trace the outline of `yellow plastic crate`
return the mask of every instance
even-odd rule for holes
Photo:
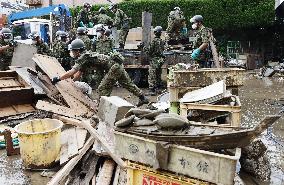
[[[127,185],[212,185],[212,183],[207,182],[198,180],[196,179],[190,178],[180,175],[178,176],[172,173],[164,171],[159,171],[152,169],[149,167],[135,163],[128,161],[127,176]]]

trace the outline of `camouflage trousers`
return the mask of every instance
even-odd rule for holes
[[[9,69],[10,64],[11,66],[12,60],[13,59],[1,59],[0,57],[0,71],[10,70]]]
[[[113,65],[103,79],[98,88],[98,92],[100,96],[110,96],[113,88],[117,81],[123,88],[124,88],[138,97],[142,95],[142,91],[134,84],[130,78],[122,65],[116,63],[116,64]]]
[[[152,89],[158,88],[161,83],[162,66],[164,62],[163,58],[157,57],[153,57],[150,62],[149,69],[148,80],[149,88]]]
[[[97,69],[93,70],[94,69],[90,70],[92,69],[85,71],[82,76],[80,81],[85,82],[93,88],[91,89],[97,89],[98,87],[105,75],[105,72],[106,71]]]
[[[126,40],[129,30],[127,29],[122,29],[119,31],[119,35],[117,36],[119,36],[118,40],[119,44],[121,44],[125,45]]]

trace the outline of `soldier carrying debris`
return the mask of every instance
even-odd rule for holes
[[[129,31],[130,25],[130,18],[120,9],[119,9],[117,4],[112,4],[109,8],[115,15],[113,26],[118,27],[120,27],[119,37],[119,41],[118,39],[120,49],[124,49],[126,39]]]
[[[103,7],[101,7],[98,12],[99,13],[98,15],[94,15],[94,16],[93,20],[94,24],[102,24],[107,26],[111,26],[113,23],[113,19],[109,16],[106,14],[106,9]]]
[[[150,59],[149,67],[148,82],[151,95],[156,95],[156,94],[161,82],[161,74],[162,70],[161,68],[164,62],[164,57],[163,52],[165,48],[165,43],[161,38],[162,31],[162,27],[160,26],[156,26],[154,30],[155,37],[151,43],[150,44],[148,48],[144,48],[144,51],[149,55]]]
[[[209,45],[210,33],[211,35],[210,30],[203,25],[203,17],[200,15],[196,15],[190,19],[190,21],[192,24],[192,29],[197,30],[195,34],[195,40],[193,44],[193,48],[195,48],[192,54],[191,55],[192,59],[196,60],[197,61],[198,59],[200,67],[205,67],[206,65],[206,49],[207,49]]]
[[[60,31],[58,34],[57,42],[54,44],[53,51],[53,56],[58,59],[58,60],[64,69],[67,71],[71,69],[71,65],[72,59],[69,54],[68,45],[68,33],[64,32],[65,31]]]
[[[140,106],[149,102],[147,98],[145,97],[143,93],[131,80],[124,68],[122,64],[124,60],[123,56],[117,52],[107,55],[100,54],[93,52],[85,52],[85,46],[82,40],[78,39],[71,42],[71,51],[70,55],[75,58],[76,62],[72,69],[68,71],[60,77],[55,77],[52,79],[52,83],[55,84],[60,81],[74,76],[73,80],[77,80],[82,74],[87,69],[93,68],[95,66],[104,67],[108,72],[100,84],[98,90],[100,96],[110,96],[113,88],[117,82],[123,87],[135,95],[139,97],[139,101],[137,106]]]
[[[90,15],[91,5],[89,3],[85,2],[83,5],[83,7],[79,13],[78,16],[77,26],[79,27],[83,27],[87,26],[92,27],[92,23],[89,21],[91,21],[90,19]]]
[[[171,39],[177,39],[181,36],[180,35],[182,28],[186,27],[185,22],[185,18],[183,13],[179,7],[175,7],[174,10],[169,13],[168,20],[168,26],[166,30],[166,40],[169,41]]]
[[[16,45],[16,42],[13,41],[13,35],[10,29],[6,28],[3,28],[0,33],[0,70],[2,71],[10,69],[8,68],[11,64],[14,50],[14,46]]]
[[[50,55],[51,53],[51,52],[47,44],[48,43],[43,42],[43,41],[40,36],[38,32],[37,31],[33,31],[30,35],[30,39],[31,38],[33,42],[32,44],[36,46],[37,50],[37,54]]]

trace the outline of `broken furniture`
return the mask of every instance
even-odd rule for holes
[[[0,103],[0,117],[6,117],[23,113],[32,112],[36,110],[33,106],[34,100],[35,102],[34,92],[33,88],[28,85],[15,71],[1,71],[0,74],[0,98],[1,96]]]
[[[243,85],[244,80],[244,76],[245,70],[236,68],[201,68],[196,70],[175,70],[171,71],[171,76],[169,77],[167,85],[169,93],[169,97],[171,105],[170,112],[174,112],[179,114],[179,102],[180,98],[182,98],[185,93],[199,89],[210,85],[219,81],[224,80],[226,85],[226,88],[231,91],[231,94],[238,95],[238,88]]]

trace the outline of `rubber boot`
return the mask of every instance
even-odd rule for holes
[[[136,106],[139,107],[143,105],[144,104],[148,104],[149,102],[148,97],[147,99],[144,95],[140,95],[142,96],[139,96],[139,101]]]

